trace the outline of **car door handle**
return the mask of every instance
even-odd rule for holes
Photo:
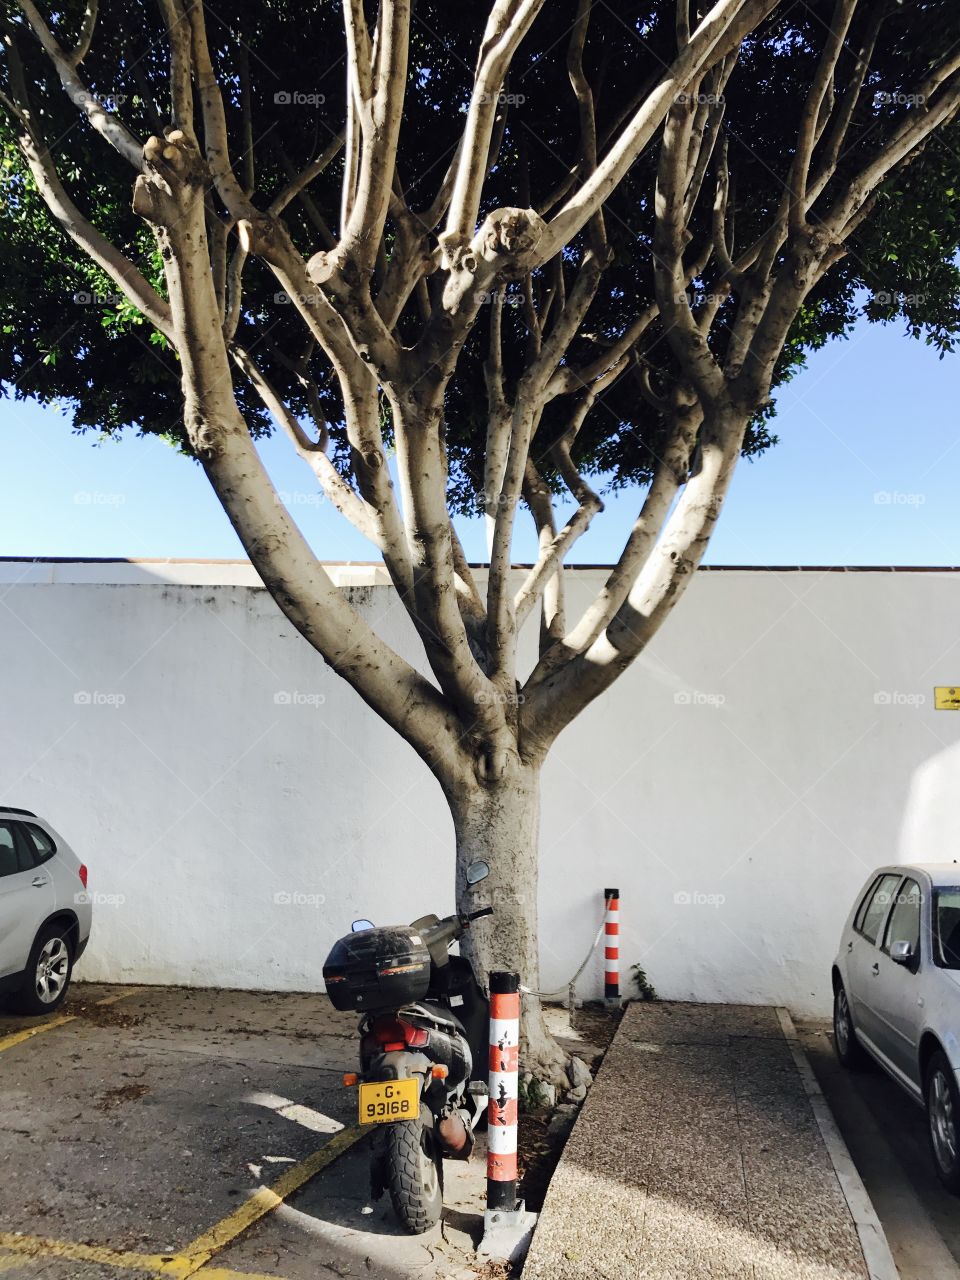
[[[32,887],[43,887],[49,883],[47,876],[37,876],[31,881]]]
[[[879,963],[875,962],[872,966],[871,970],[874,975],[879,975]]]
[[[852,939],[847,944],[847,949],[848,953],[852,952],[854,944]]]

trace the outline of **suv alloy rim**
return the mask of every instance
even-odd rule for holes
[[[40,1001],[48,1004],[54,1002],[60,994],[66,982],[69,965],[69,953],[63,938],[55,937],[48,940],[42,949],[38,959],[35,977],[36,992]]]
[[[930,1130],[937,1160],[944,1172],[952,1172],[957,1158],[957,1139],[956,1118],[953,1097],[950,1085],[942,1070],[937,1069],[931,1078],[928,1101]]]

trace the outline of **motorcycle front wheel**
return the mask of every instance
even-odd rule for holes
[[[394,1210],[403,1227],[410,1233],[421,1234],[439,1222],[442,1208],[442,1157],[431,1128],[418,1119],[390,1124],[386,1136],[386,1164],[387,1186]]]

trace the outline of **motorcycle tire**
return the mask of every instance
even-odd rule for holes
[[[443,1192],[442,1158],[431,1128],[418,1119],[390,1124],[386,1136],[386,1182],[394,1210],[403,1228],[412,1234],[422,1234],[435,1225],[441,1217]]]

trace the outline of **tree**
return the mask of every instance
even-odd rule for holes
[[[199,461],[266,587],[298,631],[418,753],[440,782],[454,819],[458,900],[467,900],[466,867],[478,857],[489,861],[497,927],[479,926],[473,943],[478,962],[517,970],[537,988],[536,858],[540,769],[556,736],[640,654],[689,585],[720,513],[737,459],[769,445],[770,390],[798,369],[805,350],[847,330],[861,307],[875,319],[903,314],[915,332],[949,350],[957,324],[957,222],[952,184],[960,97],[960,18],[950,0],[726,0],[594,6],[590,0],[498,0],[486,6],[405,0],[320,0],[308,14],[282,0],[240,4],[227,21],[197,0],[164,0],[122,21],[71,1],[48,19],[31,0],[4,3],[3,125],[7,272],[0,373],[23,394],[71,399],[77,424],[163,432]],[[253,441],[278,425],[333,505],[376,546],[422,641],[427,676],[394,652],[336,589],[272,487]],[[597,597],[579,619],[565,616],[561,565],[603,506],[597,481],[643,486],[636,523]],[[486,580],[468,566],[451,515],[471,508],[487,513],[492,548]],[[532,998],[524,1009],[525,1061],[548,1078],[563,1064]],[[533,567],[513,567],[510,550],[521,505],[536,524],[540,553]],[[518,632],[539,611],[539,654],[531,671],[518,669]],[[62,298],[71,287],[101,304],[70,312]]]

